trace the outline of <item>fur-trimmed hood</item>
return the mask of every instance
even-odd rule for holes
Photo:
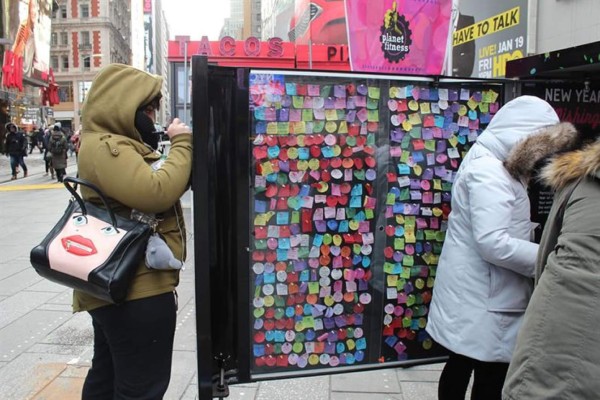
[[[517,144],[510,152],[504,164],[508,172],[516,179],[527,185],[536,170],[540,165],[539,163],[544,161],[555,154],[573,150],[581,145],[581,136],[577,130],[571,123],[565,122],[544,128],[537,133],[531,135]]]
[[[540,174],[540,178],[543,183],[553,188],[555,191],[563,188],[573,181],[578,180],[586,176],[594,176],[600,178],[600,139],[586,146],[582,149],[558,155],[551,160],[548,165],[543,168]]]

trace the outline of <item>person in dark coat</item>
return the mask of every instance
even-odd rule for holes
[[[49,150],[49,144],[51,133],[50,129],[46,129],[43,134],[42,142],[44,151],[43,155],[45,163],[45,172],[44,176],[47,176],[50,171],[51,177],[53,180],[55,177],[55,173],[54,169],[52,165],[52,155]]]
[[[56,173],[57,182],[62,182],[65,175],[66,175],[67,161],[68,142],[60,128],[56,124],[53,128],[49,141],[49,150],[52,155],[52,165]]]
[[[28,170],[24,161],[24,157],[26,153],[28,144],[25,136],[22,131],[18,131],[17,127],[14,123],[10,122],[5,125],[7,132],[5,140],[5,148],[7,153],[10,158],[10,163],[12,175],[11,180],[17,179],[17,169],[19,165],[23,168],[24,177],[28,177]]]

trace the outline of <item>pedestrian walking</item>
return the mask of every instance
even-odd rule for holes
[[[600,347],[600,262],[600,216],[597,210],[600,199],[600,140],[584,148],[557,156],[542,171],[543,182],[555,191],[555,199],[542,236],[535,269],[536,287],[524,317],[503,389],[503,398],[508,400],[535,399],[596,399],[600,392]]]
[[[28,170],[23,157],[27,154],[27,147],[28,143],[26,138],[22,131],[19,131],[17,127],[14,123],[10,122],[5,125],[7,132],[5,140],[5,147],[7,154],[10,158],[10,164],[12,175],[11,180],[17,179],[18,167],[19,165],[23,170],[23,177],[27,177],[28,173]]]
[[[147,132],[145,127],[154,120],[160,105],[162,78],[126,65],[113,64],[106,67],[97,74],[88,93],[82,115],[83,124],[78,165],[79,176],[97,186],[108,198],[108,202],[127,216],[135,209],[147,213],[147,217],[157,222],[156,232],[160,232],[175,257],[182,262],[185,258],[185,241],[186,235],[180,198],[187,189],[192,167],[192,137],[190,128],[176,118],[166,131],[171,141],[171,149],[165,161],[143,139],[154,131]],[[91,315],[94,332],[94,357],[83,387],[82,399],[162,399],[169,385],[176,318],[176,303],[175,288],[179,281],[179,269],[150,269],[142,259],[124,304],[113,305],[79,291],[74,291],[73,306],[75,312],[86,311]],[[82,194],[85,200],[101,204],[97,194],[82,188]]]
[[[42,140],[44,152],[43,155],[45,163],[45,172],[44,176],[48,176],[49,171],[51,174],[51,179],[55,179],[55,173],[54,169],[52,165],[52,154],[49,149],[49,145],[51,134],[50,129],[45,129],[43,138]]]
[[[57,181],[62,182],[65,175],[66,175],[68,143],[61,130],[56,124],[53,128],[49,141],[49,151],[52,157],[51,162],[56,174]]]
[[[526,147],[516,147],[519,142],[559,122],[557,115],[548,103],[536,97],[522,96],[509,102],[501,108],[467,154],[458,170],[453,186],[448,228],[437,270],[435,286],[426,330],[434,340],[449,350],[450,355],[441,375],[438,390],[439,399],[464,399],[471,373],[475,372],[471,399],[500,400],[502,387],[523,315],[532,291],[532,277],[538,245],[531,242],[532,230],[527,185],[536,162],[556,150],[560,143],[548,141],[555,136],[548,133],[539,139],[541,151],[528,153]],[[522,152],[517,158],[528,162],[522,165],[504,165],[512,150]],[[513,177],[509,170],[517,171]]]

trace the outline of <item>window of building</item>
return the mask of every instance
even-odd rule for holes
[[[60,13],[60,17],[63,19],[66,19],[67,17],[67,6],[65,5],[61,5],[59,9]]]
[[[51,56],[51,60],[50,58],[51,64],[51,68],[56,71],[59,69],[59,60],[57,56]]]
[[[69,69],[69,60],[68,56],[62,56],[61,59],[62,65],[62,69],[66,71]]]
[[[73,102],[73,89],[72,82],[58,82],[58,95],[61,103],[62,102]]]
[[[52,32],[51,35],[51,45],[54,46],[58,45],[58,34],[56,32]]]
[[[64,46],[68,45],[68,33],[66,32],[60,32],[60,45]]]
[[[89,18],[89,4],[81,4],[80,7],[80,17],[83,18]]]
[[[81,33],[80,31],[81,37],[81,44],[87,45],[85,44],[90,44],[90,35],[88,31],[82,31]]]
[[[87,55],[82,57],[82,61],[83,69],[86,70],[90,70],[91,66],[91,56]]]

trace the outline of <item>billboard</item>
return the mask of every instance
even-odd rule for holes
[[[527,34],[528,0],[508,0],[500,2],[485,2],[478,0],[461,0],[459,4],[459,14],[453,31],[452,40],[451,69],[453,76],[485,78],[497,78],[505,76],[506,61],[524,57],[527,53]]]
[[[366,0],[346,1],[346,13],[348,24],[348,33],[351,69],[357,71],[422,75],[441,75],[446,52],[452,4],[452,0],[438,0],[425,2],[421,0],[386,0],[379,2],[370,2]]]
[[[17,63],[12,65],[18,65],[22,59],[22,69],[23,77],[28,77],[46,80],[49,68],[51,26],[51,20],[52,0],[21,0],[11,5],[9,9],[9,18],[11,22],[9,30],[9,37],[14,38],[13,45],[11,49],[12,57]]]

